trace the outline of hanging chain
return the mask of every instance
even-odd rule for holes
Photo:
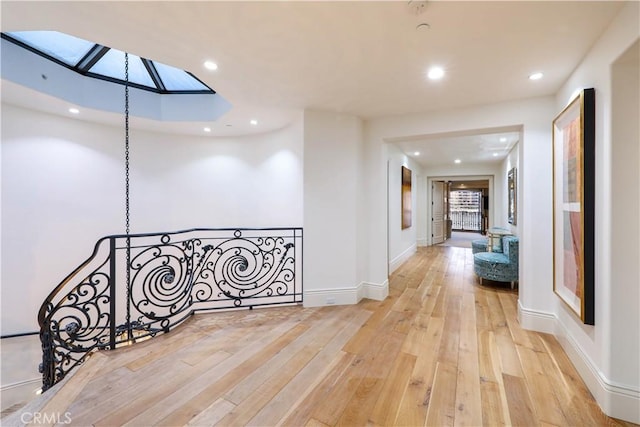
[[[126,302],[126,320],[128,340],[132,339],[130,307],[131,299],[131,250],[130,227],[130,175],[129,164],[130,160],[129,139],[129,62],[128,53],[125,52],[125,202],[126,236]]]

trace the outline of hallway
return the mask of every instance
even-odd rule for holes
[[[44,413],[68,413],[73,425],[257,425],[261,426],[390,425],[414,426],[429,425],[553,425],[557,426],[630,425],[604,416],[554,337],[521,329],[516,319],[517,293],[506,288],[479,287],[473,272],[471,250],[451,247],[425,247],[403,265],[390,278],[390,295],[384,302],[365,300],[357,305],[316,308],[284,307],[197,315],[169,334],[120,350],[97,353],[67,381],[53,397],[44,394],[38,410]]]
[[[450,238],[439,244],[439,246],[448,247],[467,248],[471,248],[471,243],[473,240],[487,238],[481,234],[474,232],[452,231]]]

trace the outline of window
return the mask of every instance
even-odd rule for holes
[[[66,34],[54,31],[21,31],[2,33],[2,38],[31,51],[59,64],[84,75],[117,83],[125,84],[125,53],[121,51],[104,46]],[[214,90],[210,88],[192,74],[186,71],[131,54],[129,54],[129,84],[137,88],[158,93],[182,93],[215,94]]]

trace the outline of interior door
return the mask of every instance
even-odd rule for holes
[[[436,244],[444,242],[445,238],[445,232],[444,228],[445,224],[444,217],[444,197],[445,185],[444,181],[433,181],[432,186],[432,244]]]

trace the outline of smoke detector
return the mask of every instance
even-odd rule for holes
[[[426,8],[428,1],[426,0],[409,0],[407,3],[407,7],[410,13],[415,15],[419,15],[423,13],[426,9]]]

